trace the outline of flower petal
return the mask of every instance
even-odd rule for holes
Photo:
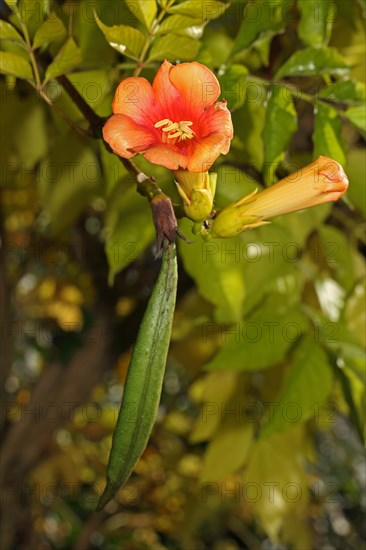
[[[172,83],[179,91],[186,107],[193,113],[199,114],[202,109],[214,103],[220,95],[220,85],[215,75],[205,66],[197,62],[191,62],[177,65],[171,68],[169,76]]]
[[[188,158],[184,154],[172,148],[165,144],[157,144],[147,150],[144,154],[145,158],[151,162],[165,167],[171,170],[177,170],[180,168],[187,168]]]
[[[187,167],[188,170],[194,172],[204,172],[208,170],[220,154],[225,154],[228,152],[230,145],[230,139],[220,132],[221,133],[214,133],[194,143]]]
[[[181,101],[179,92],[172,84],[169,76],[173,66],[171,63],[165,60],[159,69],[154,79],[152,87],[155,95],[157,106],[159,110],[159,118],[162,119],[168,118],[176,122],[183,119],[179,116],[182,110],[180,107]]]
[[[118,114],[127,115],[138,123],[143,124],[148,121],[152,122],[155,118],[153,114],[154,110],[154,93],[151,85],[145,78],[139,77],[130,77],[123,80],[118,86],[112,103],[113,113]]]
[[[204,112],[200,120],[200,125],[204,131],[203,132],[203,136],[206,136],[216,132],[221,132],[227,137],[231,139],[233,136],[233,128],[230,111],[226,108],[226,101],[222,101],[214,104],[214,105],[207,108]]]
[[[153,145],[156,141],[156,137],[144,127],[138,124],[132,119],[124,115],[117,114],[110,117],[103,128],[103,136],[105,141],[109,144],[113,151],[115,153],[124,158],[130,158],[136,154],[144,151]]]

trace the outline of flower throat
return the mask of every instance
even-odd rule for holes
[[[164,132],[168,139],[174,139],[178,138],[179,141],[184,141],[187,139],[192,139],[195,135],[194,131],[190,127],[194,123],[190,121],[181,121],[177,124],[169,119],[163,119],[158,122],[153,126],[156,128],[162,128],[162,132]],[[164,140],[164,133],[163,136],[163,142]]]

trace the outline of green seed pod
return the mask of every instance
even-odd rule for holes
[[[114,431],[111,450],[107,470],[107,483],[105,489],[98,502],[97,510],[101,510],[113,497],[118,489],[124,485],[130,476],[137,462],[147,445],[156,417],[161,394],[164,373],[171,335],[172,323],[175,306],[177,286],[177,262],[175,245],[173,244],[163,250],[161,271],[150,299],[140,328],[129,366],[117,423]]]

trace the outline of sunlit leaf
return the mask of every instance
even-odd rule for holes
[[[246,463],[253,440],[253,424],[236,423],[223,424],[210,443],[205,453],[204,459],[203,470],[201,476],[201,483],[222,481],[230,474],[242,467]]]
[[[228,332],[225,338],[225,344],[213,359],[205,366],[205,370],[228,370],[251,371],[266,369],[279,363],[285,358],[288,351],[307,329],[307,323],[305,317],[297,306],[286,307],[281,298],[275,296],[268,300],[251,315],[239,323],[227,328]]]
[[[252,503],[255,514],[259,520],[262,527],[272,540],[277,540],[284,525],[295,517],[301,516],[306,506],[308,499],[308,494],[306,480],[306,475],[303,465],[303,454],[305,450],[304,436],[298,428],[292,428],[291,430],[270,434],[269,437],[258,440],[251,455],[250,462],[244,476],[244,481],[247,488],[246,500]]]
[[[200,0],[198,3],[197,0],[188,0],[183,2],[174,4],[167,9],[168,13],[175,13],[189,16],[195,18],[199,19],[203,21],[215,19],[219,17],[224,13],[228,6],[221,2],[214,0]]]
[[[332,101],[342,102],[351,104],[364,102],[366,98],[365,84],[361,82],[354,80],[342,80],[333,83],[322,89],[319,93],[319,97]]]
[[[40,27],[38,28],[33,41],[33,48],[35,49],[46,43],[61,41],[65,39],[67,35],[67,31],[62,21],[58,17],[53,14],[52,16],[42,23]]]
[[[364,138],[366,138],[366,109],[365,105],[361,105],[349,108],[345,113],[345,115],[350,122],[356,127]]]
[[[349,72],[350,68],[344,57],[334,48],[320,48],[310,47],[295,52],[282,66],[278,71],[276,75],[277,79],[287,76],[309,76],[317,74],[343,75]]]
[[[7,21],[0,20],[0,39],[3,40],[7,40],[17,42],[24,45],[25,43],[24,39],[22,37],[18,32],[11,24],[6,22]]]
[[[109,27],[102,22],[97,16],[96,18],[96,22],[111,46],[120,53],[126,56],[134,59],[138,59],[146,41],[144,35],[138,30],[126,25],[116,25]]]
[[[201,38],[203,31],[203,25],[201,20],[182,15],[173,15],[163,20],[162,24],[159,27],[157,34],[165,34],[169,33],[178,34],[184,34],[193,38]]]
[[[18,78],[25,79],[33,81],[33,75],[30,63],[21,57],[15,54],[8,52],[0,52],[0,73],[3,74],[12,75]]]
[[[6,3],[11,9],[14,5],[15,7],[17,3],[17,0],[3,0],[5,1],[5,5]]]
[[[310,335],[301,342],[297,349],[281,392],[273,406],[273,411],[269,414],[269,418],[261,433],[261,437],[267,437],[271,432],[286,430],[295,424],[305,422],[314,417],[314,408],[322,406],[331,392],[333,377],[333,373],[326,354]]]
[[[81,64],[82,61],[81,52],[73,39],[69,38],[64,45],[51,64],[47,68],[45,78],[45,82],[46,82],[59,76],[70,72]]]
[[[157,7],[156,0],[125,0],[128,7],[133,15],[149,30],[155,18],[157,11]]]
[[[234,321],[240,319],[245,292],[243,272],[243,266],[235,251],[236,243],[235,239],[222,240],[218,239],[208,242],[197,238],[193,244],[182,243],[180,249],[185,269],[195,281],[202,296],[216,306],[216,319],[226,321]],[[192,223],[182,219],[181,226],[182,232],[189,237]],[[232,252],[234,246],[234,254]]]
[[[222,407],[230,408],[230,401],[238,386],[238,373],[230,371],[224,372],[212,372],[197,380],[191,387],[190,391],[191,395],[200,394],[199,400],[203,401],[199,418],[196,421],[190,436],[190,440],[193,444],[211,439],[222,423]]]
[[[197,54],[200,46],[199,42],[191,38],[169,34],[165,36],[157,38],[154,42],[149,55],[148,61],[168,59],[172,61],[177,60],[192,60]]]
[[[298,27],[298,34],[303,43],[308,46],[318,46],[325,45],[328,41],[330,37],[332,27],[333,19],[335,15],[334,5],[326,0],[298,0],[298,8],[301,14],[301,16]]]

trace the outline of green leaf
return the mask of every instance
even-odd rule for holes
[[[7,40],[16,42],[23,45],[25,44],[25,42],[21,35],[18,32],[11,24],[6,22],[7,21],[0,20],[0,39],[3,40]]]
[[[350,370],[346,371],[337,367],[336,361],[335,363],[336,375],[342,389],[344,399],[348,406],[350,419],[355,427],[362,443],[364,444],[365,440],[364,433],[364,423],[365,384],[361,382],[357,376]]]
[[[272,300],[280,300],[285,301],[289,308],[299,303],[304,282],[300,272],[297,268],[300,262],[303,244],[301,240],[302,235],[298,235],[292,230],[292,226],[287,221],[289,216],[285,216],[280,224],[281,217],[269,226],[261,227],[251,231],[243,232],[242,237],[242,258],[246,262],[245,275],[245,280],[247,295],[244,305],[244,313],[250,315],[252,310],[268,296],[273,296]],[[309,232],[311,225],[304,217],[303,223]],[[279,287],[282,291],[279,297]],[[302,223],[300,216],[299,225]]]
[[[150,29],[154,20],[156,16],[157,11],[157,7],[156,0],[125,0],[128,7],[133,15],[148,29]]]
[[[297,117],[292,98],[287,89],[279,86],[272,86],[267,107],[265,125],[263,130],[264,150],[264,177],[267,184],[273,182],[273,167],[283,161],[291,139],[297,128]]]
[[[231,371],[225,372],[212,372],[207,374],[196,381],[190,389],[192,396],[198,391],[199,398],[202,402],[202,408],[200,416],[197,419],[189,437],[190,442],[194,444],[203,442],[211,439],[218,430],[222,421],[221,412],[219,404],[226,407],[229,410],[231,406],[230,402],[238,387],[238,382],[239,374]]]
[[[365,105],[358,105],[360,106],[351,107],[344,113],[347,119],[352,123],[354,127],[358,129],[361,135],[366,139],[366,109]]]
[[[27,110],[22,116],[22,124],[18,127],[14,128],[14,142],[15,149],[19,158],[27,169],[33,168],[38,162],[44,158],[48,151],[49,145],[49,140],[47,132],[47,121],[46,119],[44,105],[37,103],[34,105],[29,105]]]
[[[334,4],[325,0],[298,0],[298,8],[301,15],[300,21],[298,27],[298,34],[303,43],[308,46],[318,46],[325,45],[329,40],[332,28],[333,20],[333,16],[335,15]]]
[[[366,19],[366,0],[358,0],[358,5],[360,6],[362,13],[363,20],[364,19]]]
[[[366,164],[366,152],[365,148],[360,147],[349,150],[348,161],[347,173],[350,183],[347,193],[348,198],[352,201],[354,207],[366,217],[366,187],[364,181],[365,178],[364,173],[364,167]]]
[[[77,41],[82,53],[83,67],[107,69],[109,67],[115,67],[117,60],[117,52],[111,47],[103,34],[96,29],[96,24],[94,13],[96,12],[98,16],[106,25],[121,24],[136,26],[138,23],[132,15],[123,1],[114,4],[109,1],[103,0],[79,0],[77,9],[72,13],[74,14],[73,23],[74,36],[77,36]]]
[[[359,284],[354,287],[353,291],[348,298],[344,314],[345,321],[347,322],[347,326],[350,331],[356,338],[362,347],[360,350],[364,355],[364,349],[366,346],[366,312],[364,307],[366,296],[366,291],[362,284]],[[363,372],[364,378],[366,377],[366,372]]]
[[[208,25],[205,29],[202,39],[202,46],[198,55],[197,60],[212,69],[216,67],[220,67],[220,72],[227,69],[226,61],[228,60],[232,47],[233,39],[226,34],[223,29],[221,30],[214,28],[214,25]]]
[[[45,78],[45,82],[46,82],[59,76],[70,72],[81,64],[82,61],[81,52],[74,40],[70,37],[57,55],[53,61],[47,68]]]
[[[295,52],[282,66],[274,78],[279,79],[285,76],[308,76],[320,74],[328,74],[337,76],[341,76],[349,72],[350,68],[342,55],[334,48],[320,48],[310,47]]]
[[[185,269],[196,282],[200,294],[207,300],[216,306],[215,316],[218,321],[238,321],[241,317],[245,290],[243,272],[243,265],[240,261],[240,253],[236,253],[238,240],[232,239],[221,240],[217,239],[207,242],[197,238],[193,244],[179,243],[180,251]],[[185,219],[180,224],[181,231],[189,238],[192,223]]]
[[[44,206],[50,217],[52,231],[57,234],[73,223],[80,213],[100,189],[101,179],[100,166],[92,148],[74,132],[70,130],[56,145],[48,158],[41,164],[38,183],[40,195]]]
[[[244,65],[234,64],[226,68],[225,72],[219,77],[219,80],[221,88],[221,96],[226,99],[228,103],[228,108],[232,111],[237,109],[243,105],[246,95],[246,77],[248,73],[248,70]]]
[[[109,284],[112,284],[116,274],[126,268],[130,263],[138,258],[149,244],[153,241],[154,235],[154,227],[148,202],[137,193],[135,187],[126,189],[123,181],[115,190],[110,199],[105,221],[105,231],[107,235],[105,247],[106,254],[109,266]]]
[[[197,39],[201,38],[203,31],[203,24],[201,20],[182,15],[173,15],[166,18],[159,27],[157,34],[165,34],[169,33],[186,35],[191,37]]]
[[[275,402],[266,424],[261,433],[261,437],[265,437],[273,432],[285,430],[296,424],[305,422],[314,417],[314,410],[324,404],[332,389],[333,375],[332,368],[329,364],[327,355],[319,345],[313,341],[312,336],[308,335],[297,349],[280,395]]]
[[[245,103],[242,107],[233,113],[233,122],[235,130],[234,139],[232,145],[233,149],[238,149],[238,153],[242,163],[246,163],[253,167],[256,171],[261,172],[264,158],[263,130],[265,122],[266,110],[265,102],[266,98],[266,89],[260,84],[247,78],[247,82]],[[241,139],[237,145],[235,144],[239,137]]]
[[[22,20],[27,22],[28,31],[33,30],[35,23],[38,27],[43,18],[45,13],[49,13],[51,2],[51,0],[20,0],[18,5],[18,9]]]
[[[338,81],[331,84],[326,87],[319,92],[319,98],[323,98],[332,101],[342,102],[351,104],[356,103],[363,103],[366,99],[366,95],[365,84],[354,80],[341,80],[343,81]]]
[[[227,326],[228,333],[224,334],[225,325],[222,329],[223,333],[222,338],[225,344],[213,359],[205,366],[205,370],[226,370],[249,371],[261,370],[272,367],[284,360],[289,350],[308,328],[306,319],[297,304],[287,307],[282,297],[273,295],[249,317],[231,327]]]
[[[203,470],[201,476],[201,483],[222,481],[229,475],[245,465],[253,442],[253,425],[238,423],[237,424],[225,425],[220,429],[209,444],[204,456]]]
[[[108,151],[100,139],[99,147],[100,151],[100,156],[103,168],[104,177],[105,183],[105,196],[108,197],[113,191],[117,185],[117,184],[121,184],[122,180],[128,175],[128,171],[120,161],[120,158],[116,155]]]
[[[112,47],[120,53],[126,56],[136,60],[138,59],[146,41],[146,39],[142,33],[133,27],[122,25],[116,25],[109,27],[106,25],[96,16],[96,22],[103,33],[106,39]]]
[[[243,15],[242,22],[236,37],[231,54],[231,56],[251,46],[262,34],[271,31],[279,32],[285,27],[286,23],[283,16],[285,5],[285,0],[259,0],[245,6],[245,11]]]
[[[261,527],[267,533],[271,540],[279,540],[280,533],[286,524],[293,523],[295,519],[304,515],[308,500],[308,489],[307,476],[303,464],[306,449],[303,432],[300,428],[292,428],[291,430],[270,434],[269,437],[257,440],[250,458],[248,466],[244,474],[243,486],[248,488],[247,497]],[[300,546],[291,545],[292,548],[303,549],[312,547],[309,540]],[[297,543],[299,536],[297,532]]]
[[[193,39],[186,37],[169,34],[155,40],[150,52],[148,61],[168,59],[172,61],[177,60],[191,60],[195,58],[200,47],[200,43]]]
[[[204,21],[215,19],[219,17],[224,13],[228,6],[221,2],[214,0],[200,0],[198,3],[197,0],[189,0],[174,5],[168,8],[168,13],[175,13],[185,15]]]
[[[346,144],[341,134],[342,130],[342,123],[338,112],[330,106],[320,102],[316,103],[315,116],[315,128],[313,136],[314,148],[313,156],[315,160],[320,155],[332,158],[344,165],[346,161]]]
[[[0,52],[0,73],[5,74],[12,75],[18,78],[29,80],[33,81],[33,75],[30,63],[21,57],[15,54],[8,52]]]
[[[33,48],[35,49],[46,43],[49,43],[59,41],[63,41],[67,35],[67,31],[62,21],[58,17],[53,14],[53,15],[43,22],[41,26],[37,30],[34,39],[33,44]]]
[[[6,3],[11,9],[14,5],[15,7],[17,3],[17,0],[3,0],[5,1],[5,5]]]
[[[349,245],[349,240],[343,231],[329,225],[322,225],[318,230],[319,240],[317,253],[320,257],[314,258],[321,262],[333,272],[336,280],[346,291],[351,292],[357,278],[355,271],[355,263],[353,250]],[[327,296],[329,300],[333,296]],[[336,293],[334,292],[334,298],[336,298]],[[329,287],[328,292],[329,295]]]
[[[258,182],[235,166],[233,166],[224,162],[217,167],[217,172],[218,176],[217,178],[218,184],[215,196],[215,205],[219,211],[220,210],[233,202],[238,200],[244,196],[249,194],[258,188]]]

